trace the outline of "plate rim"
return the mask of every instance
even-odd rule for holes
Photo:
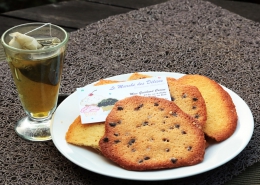
[[[141,171],[143,172],[135,171],[129,171],[117,166],[117,165],[112,164],[113,167],[119,168],[123,171],[124,175],[118,175],[115,173],[105,173],[97,169],[89,168],[89,166],[83,165],[78,159],[76,160],[67,152],[63,149],[59,143],[59,141],[54,133],[54,127],[56,123],[58,114],[62,106],[63,106],[71,99],[76,97],[76,90],[62,102],[57,108],[53,116],[53,123],[51,126],[51,133],[53,142],[55,146],[59,151],[62,155],[75,164],[87,170],[103,175],[116,178],[132,180],[149,181],[176,179],[183,178],[200,174],[209,171],[218,167],[226,163],[231,160],[235,157],[242,152],[249,142],[253,134],[254,126],[254,121],[252,113],[249,107],[246,103],[241,97],[231,90],[222,85],[221,85],[230,95],[233,99],[234,103],[238,101],[243,104],[243,111],[247,113],[248,118],[247,119],[249,123],[248,131],[246,140],[243,141],[243,145],[240,145],[239,149],[236,150],[239,152],[234,153],[225,160],[220,163],[214,165],[198,171],[196,172],[183,174],[178,176],[172,176],[172,171],[177,170],[184,169],[180,171],[185,171],[190,168],[195,167],[203,163],[203,161],[196,165],[185,167],[176,168],[170,169],[166,169],[151,171]],[[161,72],[151,71],[149,72],[138,72],[138,73],[150,75],[155,76],[167,76],[171,77],[175,76],[175,78],[182,76],[186,74],[171,72]],[[134,73],[128,73],[114,76],[112,76],[104,79],[109,79],[120,80],[120,78],[126,78]],[[67,143],[67,144],[71,150],[71,153],[74,149],[79,147]],[[98,156],[99,159],[105,158],[97,153],[93,154]],[[90,83],[92,84],[87,84],[86,86],[92,85],[97,82]],[[220,144],[226,141],[229,141],[231,137],[224,141],[220,143]],[[63,138],[65,141],[65,132]],[[205,156],[206,156],[207,151],[206,149]],[[109,160],[103,159],[107,162]],[[70,122],[68,126],[73,122]],[[141,176],[137,174],[143,174]],[[240,123],[238,119],[238,123]],[[236,128],[236,132],[238,128]]]

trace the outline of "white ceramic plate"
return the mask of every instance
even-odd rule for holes
[[[136,180],[162,180],[182,178],[202,173],[218,167],[234,158],[236,156],[245,148],[251,138],[254,127],[254,123],[252,114],[246,103],[234,92],[224,87],[226,91],[230,94],[236,107],[239,119],[237,127],[233,135],[226,140],[220,143],[211,145],[210,147],[206,149],[205,157],[203,162],[193,166],[162,170],[138,172],[136,171],[129,171],[122,168],[113,163],[94,151],[68,144],[65,140],[65,135],[70,125],[79,114],[78,112],[77,97],[76,93],[73,93],[60,104],[55,113],[51,129],[52,139],[58,150],[68,159],[79,166],[88,170],[104,175],[117,178]],[[178,78],[184,75],[179,73],[157,72],[149,72],[141,73],[156,76],[165,76]],[[126,80],[131,74],[126,74],[122,75],[116,76],[108,79],[121,80]]]

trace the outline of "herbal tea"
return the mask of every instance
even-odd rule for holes
[[[56,106],[59,89],[61,75],[64,57],[64,51],[60,51],[55,54],[47,58],[32,60],[28,58],[34,57],[29,54],[16,54],[12,56],[7,54],[7,59],[12,72],[15,83],[18,90],[19,96],[25,111],[35,118],[41,118],[48,117],[54,110]]]
[[[17,25],[5,31],[1,38],[1,43],[3,46],[10,69],[19,94],[19,98],[27,115],[16,122],[15,129],[16,133],[21,137],[27,140],[34,141],[46,141],[51,139],[50,127],[52,122],[52,117],[57,105],[61,76],[66,49],[69,37],[68,33],[62,28],[56,25],[49,23],[27,23],[25,24]]]

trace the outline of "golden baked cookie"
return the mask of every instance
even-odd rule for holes
[[[200,92],[197,87],[189,85],[184,85],[179,83],[176,79],[171,77],[167,77],[167,81],[172,101],[173,101],[186,113],[198,120],[202,128],[205,125],[207,117],[207,113],[206,106],[205,102]],[[153,77],[151,76],[139,73],[136,72],[131,75],[128,79],[129,80],[134,80],[148,78]]]
[[[205,141],[204,134],[196,120],[185,113],[173,102],[160,98],[153,97],[131,96],[133,97],[126,98],[117,102],[108,116],[105,123],[105,133],[99,142],[101,153],[108,158],[127,170],[136,170],[138,171],[169,168],[194,165],[201,162],[203,160],[205,151]]]
[[[207,77],[200,75],[186,75],[177,80],[178,82],[187,85],[192,85],[197,87],[201,93],[206,103],[207,111],[207,120],[204,129],[205,134],[219,142],[224,140],[230,137],[234,132],[236,128],[238,118],[235,106],[229,94],[216,82]]]
[[[77,145],[78,146],[82,146],[91,147],[95,149],[99,150],[99,145],[98,143],[101,137],[103,136],[104,132],[104,122],[87,124],[83,124],[82,125],[80,116],[78,116],[70,126],[66,134],[66,141],[71,144]],[[96,85],[94,86],[116,83],[120,82],[121,81],[111,80],[107,80],[101,79],[100,81],[93,85]]]
[[[148,78],[152,77],[153,76],[143,74],[136,72],[132,74],[131,74],[128,79],[128,81],[141,79]]]
[[[122,81],[112,80],[101,79],[96,83],[95,82],[94,86],[105,85],[109,84],[118,83]]]
[[[94,148],[99,150],[99,146],[98,144],[100,139],[104,134],[104,122],[100,123],[83,124],[82,125],[80,116],[78,116],[70,126],[66,134],[66,136],[65,138],[68,143],[73,144],[79,146],[85,146]]]
[[[179,106],[183,111],[191,116],[197,120],[198,120],[202,128],[203,128],[206,122],[207,118],[207,113],[206,104],[200,92],[197,87],[190,85],[184,85],[179,83],[178,80],[171,78],[168,77],[167,80],[168,85],[171,97],[171,100]]]
[[[175,78],[167,78],[167,80],[169,87],[170,93],[173,101],[185,112],[193,117],[198,120],[201,127],[203,127],[205,123],[206,116],[205,109],[205,103],[203,104],[204,100],[200,98],[201,96],[195,86],[179,85]],[[99,150],[99,146],[97,141],[96,140],[98,136],[102,136],[104,134],[98,132],[104,132],[104,122],[102,122],[98,124],[94,123],[95,124],[88,124],[88,126],[84,125],[80,126],[80,120],[81,119],[77,118],[78,122],[77,123],[77,127],[73,126],[69,128],[68,132],[71,136],[69,140],[71,144],[82,146],[87,146],[92,147]],[[88,137],[93,137],[90,135],[86,135],[82,132],[78,131],[78,129],[84,129],[86,133],[91,131],[92,126],[96,128],[95,132],[97,132],[96,135],[96,139],[94,140],[90,138],[89,140]],[[113,80],[109,80],[101,79],[100,81],[93,85],[96,85],[94,86],[116,83],[120,82],[121,81]],[[151,77],[151,76],[140,74],[142,73],[133,73],[135,74],[131,75],[129,79],[133,80],[136,79],[141,79]],[[74,137],[76,137],[77,136],[77,132],[79,133],[78,134],[82,134],[83,136],[78,135],[79,138],[80,137],[85,137],[85,140],[80,141],[82,142],[77,142],[73,141]],[[196,101],[193,100],[193,98],[196,98]]]

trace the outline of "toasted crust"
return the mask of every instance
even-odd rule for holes
[[[201,93],[206,103],[207,111],[207,120],[204,128],[204,132],[210,137],[215,139],[217,141],[222,141],[230,137],[234,132],[236,128],[238,118],[235,106],[230,96],[219,84],[212,80],[207,77],[199,75],[186,75],[177,80],[180,83],[196,86]]]
[[[99,143],[102,154],[124,168],[130,170],[147,170],[179,167],[197,164],[203,160],[205,151],[205,143],[204,134],[196,120],[185,113],[173,102],[164,99],[153,97],[147,97],[133,96],[117,102],[107,118],[105,124],[105,133]]]

